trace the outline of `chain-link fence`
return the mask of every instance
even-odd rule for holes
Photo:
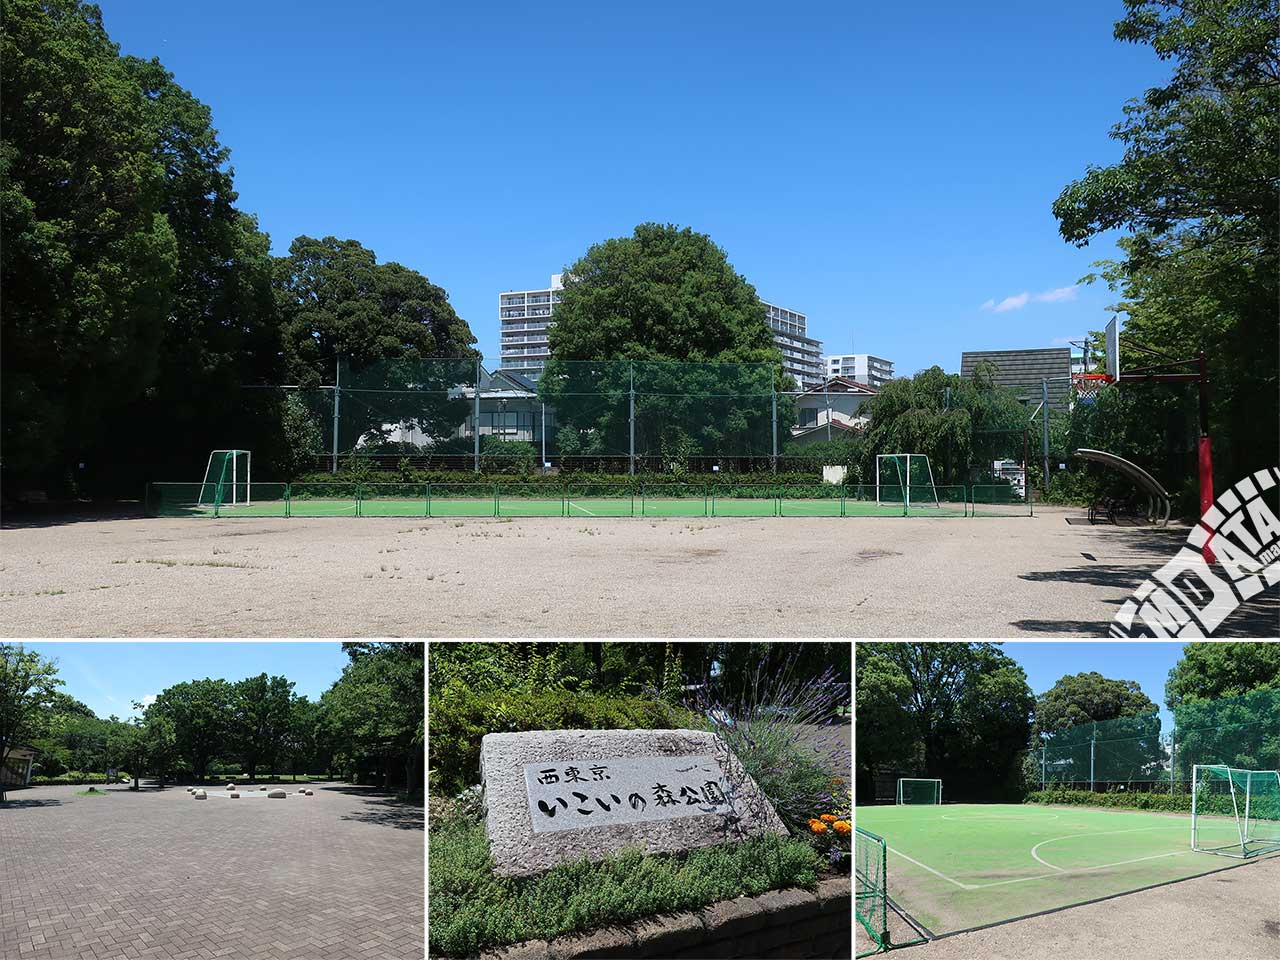
[[[1280,690],[1263,689],[1232,698],[1183,702],[1172,707],[1173,729],[1164,732],[1159,713],[1087,723],[1041,736],[1041,744],[1023,755],[1024,780],[1043,789],[1054,786],[1095,791],[1142,791],[1190,793],[1193,766],[1218,764],[1249,770],[1280,770]]]
[[[645,360],[574,361],[551,359],[537,381],[473,358],[383,360],[365,366],[339,360],[328,383],[245,388],[246,405],[283,404],[288,413],[278,461],[306,465],[291,475],[363,462],[371,468],[526,475],[556,470],[613,475],[788,473],[822,477],[824,466],[842,469],[837,480],[852,484],[874,484],[874,452],[858,446],[869,424],[867,404],[877,394],[873,388],[838,379],[799,388],[776,364]],[[1010,476],[1022,470],[1023,432],[985,431],[936,455],[929,483],[965,489],[976,483],[1011,488]],[[1012,496],[1003,492],[990,502],[1008,503]],[[921,483],[914,475],[901,483]]]

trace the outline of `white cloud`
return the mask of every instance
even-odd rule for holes
[[[148,694],[142,699],[141,703],[143,710],[155,703],[157,699],[157,695],[153,694]]]
[[[1058,288],[1040,293],[1035,295],[1034,299],[1040,302],[1055,302],[1071,300],[1075,300],[1078,287],[1077,285],[1071,285],[1066,287]]]
[[[1016,295],[1008,296],[998,302],[993,299],[988,299],[982,304],[980,309],[991,312],[1004,312],[1021,309],[1031,302],[1058,302],[1075,300],[1078,288],[1078,284],[1066,287],[1057,288],[1034,294],[1026,291]]]
[[[1030,294],[1026,292],[1016,295],[1007,297],[1000,301],[994,308],[994,312],[1006,312],[1023,308],[1027,303],[1030,298]]]

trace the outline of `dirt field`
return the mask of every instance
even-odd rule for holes
[[[853,636],[1103,636],[1118,604],[1185,541],[1185,528],[1154,531],[1067,523],[1081,511],[1045,508],[1034,517],[966,518],[460,519],[335,518],[253,519],[93,519],[8,523],[0,533],[0,630],[6,636]],[[1275,590],[1215,634],[1275,636],[1279,624]]]
[[[1280,858],[1109,900],[918,945],[893,955],[900,960],[1096,960],[1100,957],[1159,957],[1168,960],[1200,960],[1216,950],[1236,960],[1263,960],[1280,956]],[[857,946],[859,953],[870,945],[858,925]]]

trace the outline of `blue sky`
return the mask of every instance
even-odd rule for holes
[[[1143,691],[1160,709],[1162,728],[1166,733],[1173,728],[1172,717],[1164,702],[1164,687],[1170,671],[1181,658],[1185,644],[1178,642],[1104,642],[1095,643],[1077,642],[1010,642],[1002,645],[1002,650],[1026,670],[1029,684],[1036,695],[1046,692],[1063,676],[1096,671],[1111,679],[1137,681]]]
[[[1124,12],[1120,0],[1046,4],[993,0],[978,5],[712,2],[594,3],[260,3],[178,4],[156,0],[105,0],[106,28],[125,53],[158,58],[211,109],[223,142],[231,147],[241,208],[257,214],[280,254],[298,234],[346,236],[423,273],[446,289],[488,357],[498,358],[497,292],[540,286],[594,242],[627,233],[644,220],[679,223],[710,234],[764,298],[806,313],[828,352],[869,352],[894,360],[901,375],[935,364],[958,371],[961,350],[1048,346],[1103,328],[1112,297],[1102,286],[1071,290],[1093,261],[1116,252],[1110,240],[1079,250],[1060,241],[1049,205],[1067,182],[1121,155],[1107,135],[1125,102],[1169,73],[1147,48],[1114,42],[1111,25]]]
[[[88,705],[100,718],[115,715],[123,719],[135,714],[131,704],[144,701],[176,683],[209,677],[235,681],[263,673],[284,676],[295,683],[294,692],[316,700],[338,678],[348,661],[339,642],[158,642],[31,642],[22,646],[57,661],[63,692]]]

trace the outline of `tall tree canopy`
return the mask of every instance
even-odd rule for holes
[[[1280,690],[1280,643],[1238,641],[1188,643],[1183,650],[1183,655],[1170,672],[1165,689],[1166,705],[1172,710],[1186,702],[1237,697],[1261,689]]]
[[[858,645],[855,685],[860,688],[864,679],[882,689],[873,692],[873,697],[903,704],[910,718],[911,736],[895,742],[877,736],[884,753],[864,757],[869,770],[885,768],[906,775],[942,778],[951,797],[965,799],[993,799],[1014,794],[1019,788],[1018,753],[1026,747],[1030,733],[1034,701],[1022,667],[991,643],[868,643]]]
[[[0,40],[0,225],[4,238],[0,266],[0,286],[4,290],[2,371],[4,470],[29,481],[65,487],[74,481],[74,464],[118,432],[113,421],[156,380],[160,342],[178,263],[177,237],[165,214],[165,169],[157,154],[157,132],[151,123],[146,96],[103,28],[99,9],[71,0],[5,0]]]
[[[1035,718],[1033,736],[1038,737],[1043,733],[1051,733],[1092,721],[1105,721],[1121,717],[1150,715],[1157,712],[1158,707],[1141,689],[1137,681],[1110,679],[1094,671],[1061,677],[1049,690],[1036,697]]]
[[[0,643],[0,768],[5,764],[9,751],[38,730],[40,713],[52,705],[62,682],[57,676],[56,664],[17,644]],[[5,800],[4,781],[0,778],[0,801]]]
[[[782,387],[781,358],[754,287],[732,268],[724,251],[703,234],[675,226],[647,223],[637,226],[632,235],[597,243],[563,273],[565,285],[550,333],[553,354],[539,382],[539,397],[554,407],[558,423],[557,452],[563,456],[628,455],[632,443],[631,416],[635,412],[634,444],[637,456],[660,457],[677,467],[690,456],[757,456],[770,454],[774,391]],[[794,419],[785,401],[778,410],[780,432]]]
[[[1107,167],[1090,167],[1083,177],[1067,186],[1052,206],[1064,239],[1081,246],[1105,231],[1121,227],[1130,233],[1118,241],[1125,259],[1105,262],[1102,275],[1123,298],[1116,308],[1127,313],[1126,335],[1180,359],[1205,349],[1211,366],[1211,421],[1216,467],[1229,483],[1258,467],[1274,465],[1280,446],[1274,426],[1280,418],[1280,390],[1276,360],[1280,344],[1275,308],[1280,296],[1280,51],[1276,43],[1280,14],[1269,0],[1125,0],[1126,16],[1114,26],[1117,40],[1148,45],[1173,67],[1170,81],[1129,102],[1111,136],[1126,146],[1122,161]],[[1128,385],[1122,389],[1141,391],[1143,410],[1113,409],[1112,415],[1140,418],[1146,434],[1161,435],[1172,415],[1169,408],[1195,411],[1194,389]],[[1188,449],[1182,450],[1183,481],[1194,483]]]

